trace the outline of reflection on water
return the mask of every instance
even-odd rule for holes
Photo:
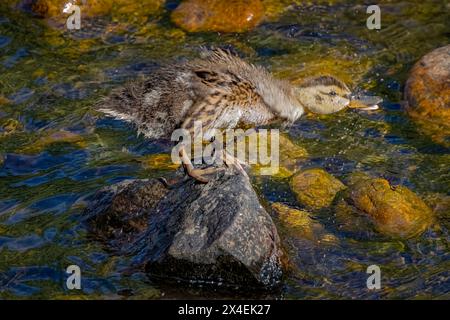
[[[145,298],[174,297],[242,297],[242,293],[222,292],[214,288],[182,288],[154,283],[143,274],[126,274],[128,260],[105,251],[101,245],[89,239],[80,221],[84,200],[100,187],[129,178],[157,175],[162,173],[142,166],[139,157],[165,151],[168,147],[136,136],[131,127],[119,121],[100,118],[90,107],[99,96],[114,86],[147,73],[171,59],[184,59],[196,55],[199,44],[231,45],[256,63],[264,65],[278,76],[296,81],[303,77],[323,73],[335,74],[350,84],[383,96],[385,101],[381,112],[346,112],[334,116],[304,117],[288,131],[293,140],[306,148],[310,156],[301,167],[321,167],[345,182],[351,172],[360,171],[389,180],[392,184],[403,184],[416,192],[433,207],[448,194],[450,185],[450,151],[420,135],[406,116],[401,105],[403,85],[410,67],[422,54],[448,43],[449,22],[445,1],[382,1],[382,31],[370,31],[365,28],[365,8],[356,1],[335,1],[315,6],[304,4],[292,5],[281,15],[244,34],[186,34],[175,27],[164,13],[137,25],[92,18],[86,20],[78,33],[47,26],[45,22],[19,10],[12,10],[8,2],[0,6],[0,298]],[[437,224],[420,238],[407,241],[389,240],[369,231],[358,234],[342,232],[328,211],[314,217],[339,239],[336,245],[322,246],[281,233],[295,268],[286,278],[280,292],[249,294],[258,297],[314,298],[380,298],[443,297],[448,294],[448,230],[449,212],[440,213]],[[254,185],[267,200],[297,205],[286,180],[255,176]],[[64,287],[65,267],[76,263],[83,271],[83,290],[71,293]],[[366,267],[372,264],[382,265],[383,277],[382,291],[370,292],[366,289]]]

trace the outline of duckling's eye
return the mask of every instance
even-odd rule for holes
[[[329,92],[330,97],[331,96],[335,96],[337,93],[334,91],[330,91],[332,92]]]

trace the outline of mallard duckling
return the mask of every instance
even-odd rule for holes
[[[203,140],[210,140],[215,129],[229,129],[243,127],[253,127],[270,124],[276,121],[292,124],[308,110],[313,113],[322,114],[334,113],[349,107],[352,99],[350,89],[342,82],[331,76],[322,76],[307,80],[300,85],[292,85],[286,81],[273,78],[264,68],[248,63],[225,49],[205,50],[199,59],[187,62],[162,67],[144,80],[129,83],[123,87],[115,90],[98,104],[98,110],[116,118],[134,123],[139,133],[150,139],[170,138],[173,131],[178,128],[186,129],[193,134],[195,121],[202,121]],[[180,157],[188,175],[203,183],[209,181],[204,176],[206,171],[194,168],[191,162],[190,153],[181,147]]]

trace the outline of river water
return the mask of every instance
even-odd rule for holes
[[[322,246],[281,233],[294,268],[285,278],[279,291],[268,293],[229,292],[198,286],[161,285],[141,274],[127,275],[128,257],[111,255],[100,243],[93,241],[80,221],[85,198],[103,186],[126,179],[159,176],[172,168],[144,165],[154,155],[167,152],[167,146],[137,137],[132,127],[122,122],[101,117],[90,108],[100,96],[129,79],[138,77],[167,62],[197,56],[199,45],[231,46],[255,63],[264,65],[279,77],[294,80],[322,73],[334,74],[354,86],[385,98],[379,112],[344,112],[332,116],[306,116],[289,129],[290,138],[308,151],[310,157],[301,164],[302,168],[321,167],[345,182],[350,173],[359,171],[407,186],[433,207],[450,194],[450,151],[420,133],[402,108],[403,89],[410,67],[425,53],[449,43],[449,8],[445,1],[378,1],[382,9],[382,30],[368,30],[365,26],[367,15],[361,1],[319,1],[320,5],[303,4],[299,0],[278,16],[243,34],[185,33],[171,23],[168,13],[178,2],[169,0],[159,12],[138,23],[126,19],[92,18],[84,20],[80,31],[68,31],[31,15],[25,10],[11,10],[11,0],[0,3],[0,186],[0,297],[5,299],[42,298],[58,299],[71,298],[149,298],[260,297],[299,299],[341,298],[449,298],[449,212],[439,212],[435,225],[417,239],[393,240],[370,234],[355,235],[341,232],[328,214],[322,212],[315,218],[340,241],[334,246]],[[255,176],[253,182],[260,195],[270,202],[281,202],[297,206],[286,179]],[[83,290],[68,291],[65,285],[65,268],[73,263],[83,270]],[[365,269],[373,263],[382,266],[382,290],[367,291]]]

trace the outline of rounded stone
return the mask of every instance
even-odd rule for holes
[[[450,147],[450,45],[436,49],[422,57],[413,67],[411,71],[405,87],[405,98],[408,103],[406,109],[409,115],[417,124],[420,131],[432,138],[432,140],[445,146]]]
[[[287,134],[279,134],[278,157],[279,162],[277,166],[273,168],[272,176],[276,178],[288,178],[298,171],[300,166],[308,156],[307,150],[301,146],[298,145],[291,140]],[[258,135],[258,154],[260,154],[267,147],[267,154],[274,155],[272,151],[271,139],[270,132],[266,135]],[[256,164],[252,166],[253,174],[258,175],[263,174],[262,169],[267,170],[274,165],[273,161],[267,165]]]
[[[338,240],[333,234],[327,233],[323,225],[311,217],[309,212],[292,208],[284,204],[276,202],[270,205],[277,215],[284,228],[287,230],[288,234],[294,237],[309,240],[318,243],[334,244],[338,242]]]
[[[302,171],[295,175],[293,177],[291,181],[291,188],[295,194],[299,203],[309,208],[315,209],[319,209],[327,207],[331,205],[337,193],[345,188],[344,184],[323,169],[317,169],[310,169]]]
[[[345,201],[350,204],[364,214],[368,216],[373,223],[378,232],[391,237],[398,238],[410,238],[418,235],[425,231],[431,224],[433,220],[432,210],[414,193],[405,186],[393,186],[385,179],[377,178],[379,179],[361,179],[350,185],[349,189],[345,192]]]
[[[252,29],[257,26],[262,19],[264,14],[264,9],[260,0],[252,0],[248,1],[238,0],[225,1],[221,0],[185,0],[172,12],[171,19],[176,25],[189,32],[205,32],[209,31],[222,32],[243,32]]]

